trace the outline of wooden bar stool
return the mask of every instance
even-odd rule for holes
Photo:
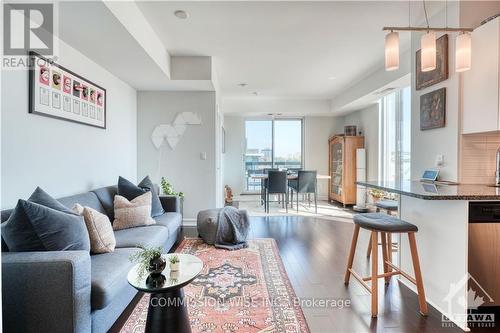
[[[371,294],[371,311],[372,317],[376,317],[378,313],[378,278],[384,278],[386,283],[389,283],[391,275],[402,275],[417,286],[420,313],[425,316],[428,312],[421,272],[416,243],[415,234],[418,230],[417,226],[404,221],[395,217],[380,213],[355,214],[353,218],[355,227],[351,244],[345,276],[345,284],[348,285],[351,273]],[[406,233],[408,236],[413,265],[415,276],[414,278],[396,266],[388,260],[388,251],[393,247],[387,241],[387,234],[391,233]],[[363,278],[352,269],[356,246],[360,228],[366,229],[371,231],[372,252],[372,257],[371,276]],[[378,233],[381,233],[382,244],[383,264],[384,274],[378,274]],[[366,282],[371,280],[371,286]],[[389,271],[390,267],[394,271]]]
[[[381,211],[381,209],[385,210],[388,215],[392,215],[392,212],[397,212],[398,210],[398,202],[395,200],[382,200],[375,203],[376,211],[377,213]],[[393,251],[397,251],[397,246],[396,248],[392,248],[392,236],[389,232],[388,236],[387,234],[388,238],[387,240],[388,244],[391,244],[391,251],[389,251],[388,256],[390,261],[392,262],[392,253]],[[372,243],[371,241],[368,242],[367,253],[367,258],[370,258],[371,253]]]

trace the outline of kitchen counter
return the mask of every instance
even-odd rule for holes
[[[469,274],[468,264],[469,250],[469,201],[491,201],[500,200],[500,188],[491,187],[486,185],[452,185],[425,183],[418,181],[395,182],[379,181],[356,182],[358,185],[399,194],[398,199],[398,215],[401,219],[417,226],[418,230],[416,237],[427,302],[448,318],[452,322],[464,330],[468,330],[467,325]],[[407,235],[398,236],[398,264],[404,272],[414,272]],[[399,277],[400,281],[411,289],[415,291],[415,286],[403,277]],[[472,282],[471,288],[476,288]]]
[[[463,200],[467,201],[480,200],[500,200],[500,188],[486,185],[474,184],[452,185],[427,183],[419,181],[406,181],[402,182],[386,181],[365,181],[361,182],[355,182],[359,185],[416,198],[427,200]]]

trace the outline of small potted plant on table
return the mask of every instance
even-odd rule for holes
[[[162,247],[152,247],[148,248],[140,245],[141,250],[138,252],[133,254],[128,258],[131,262],[139,264],[138,271],[139,276],[143,276],[147,272],[153,277],[157,277],[161,275],[161,272],[165,269],[166,265],[166,260],[161,256],[164,251]]]
[[[176,255],[171,255],[173,256],[169,256],[170,268],[171,271],[174,272],[179,271],[180,260],[178,256]]]

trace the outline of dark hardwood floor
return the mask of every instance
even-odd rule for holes
[[[382,278],[379,283],[379,316],[375,320],[370,317],[370,295],[355,279],[351,278],[351,283],[346,287],[343,282],[347,258],[353,230],[352,223],[297,216],[277,216],[275,217],[251,217],[250,238],[273,238],[277,241],[283,262],[297,296],[302,299],[350,300],[351,306],[342,308],[325,308],[304,306],[303,310],[312,333],[329,332],[377,332],[400,333],[427,332],[464,332],[456,327],[442,327],[441,314],[430,305],[428,317],[422,317],[419,313],[417,296],[394,277],[386,287]],[[361,229],[354,265],[354,269],[368,277],[369,273],[369,261],[366,257],[366,249],[369,233]],[[185,227],[183,232],[185,237],[197,237],[196,227]],[[131,307],[114,326],[115,332],[128,316]],[[481,332],[495,332],[495,329],[486,329]]]

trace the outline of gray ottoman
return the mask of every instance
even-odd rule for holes
[[[218,215],[221,209],[222,208],[216,209],[211,209],[200,211],[197,216],[197,228],[199,236],[204,240],[204,242],[210,245],[214,245],[217,228]]]
[[[210,245],[214,245],[216,236],[218,216],[220,211],[223,208],[219,208],[215,209],[211,209],[200,211],[197,216],[197,228],[199,236],[204,240],[204,242]],[[247,214],[246,210],[239,209],[238,212],[241,214]]]

